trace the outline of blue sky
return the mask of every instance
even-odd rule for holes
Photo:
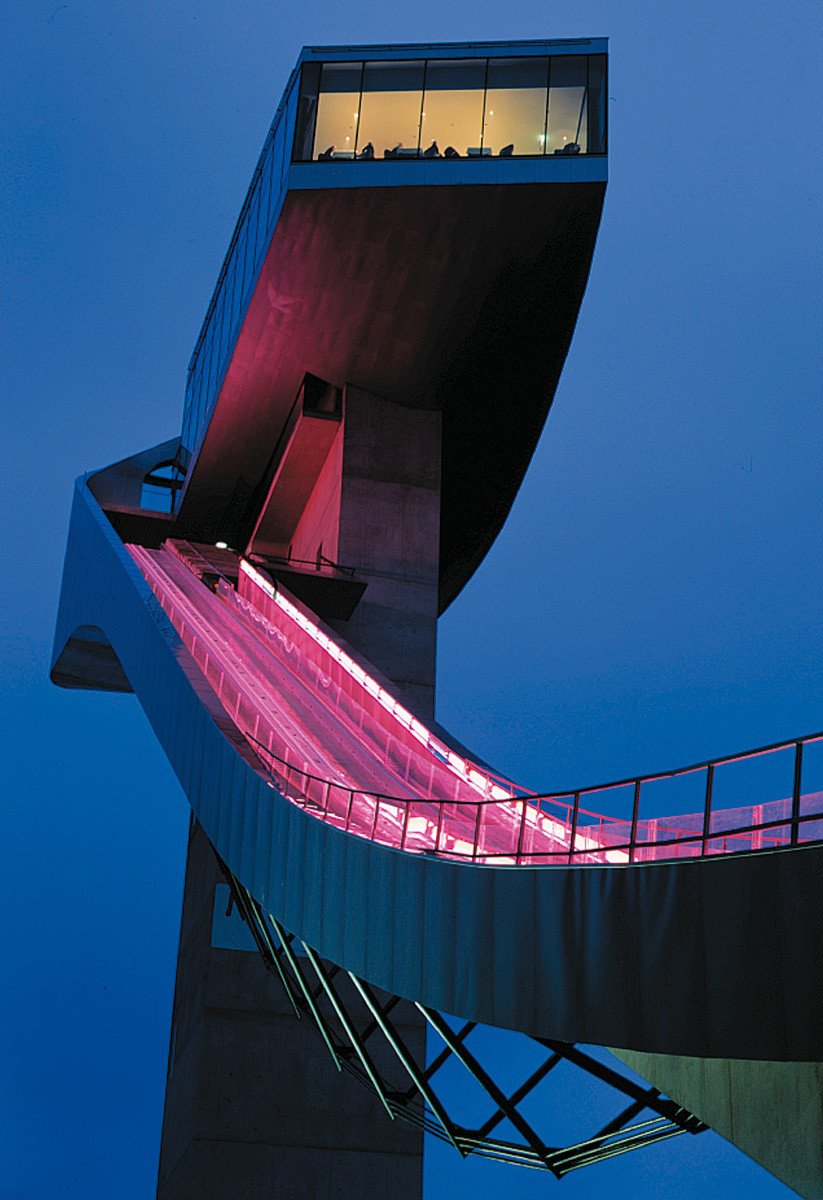
[[[4,12],[1,200],[4,264],[0,298],[4,393],[2,675],[4,883],[0,1200],[136,1200],[154,1194],[188,807],[134,698],[59,692],[46,681],[73,478],[178,432],[186,366],[257,156],[289,72],[302,44],[610,36],[611,179],[589,289],[548,426],[509,522],[477,576],[441,622],[438,718],[498,768],[542,790],[584,784],[680,764],[823,728],[820,520],[823,497],[819,368],[821,170],[818,143],[820,7],[811,0],[739,5],[581,2],[569,9],[523,0],[515,12],[487,0],[410,6],[332,1],[314,9],[295,3],[145,0],[139,5],[29,0]],[[555,1183],[536,1174],[467,1163],[436,1147],[427,1164],[427,1196],[531,1196],[768,1197],[791,1194],[714,1136],[676,1141]]]

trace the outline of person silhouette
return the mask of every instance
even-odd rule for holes
[[[328,161],[332,160],[336,147],[332,145],[318,155],[318,161]]]
[[[437,145],[436,140],[433,140],[431,144],[423,153],[423,157],[428,158],[437,158],[442,156]]]
[[[375,155],[373,144],[370,140],[356,156],[359,160],[370,160],[374,159]]]

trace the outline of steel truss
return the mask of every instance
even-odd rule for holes
[[[426,1064],[422,1038],[414,1047],[391,1018],[401,999],[373,988],[362,979],[326,961],[267,914],[218,857],[234,903],[251,932],[267,968],[278,976],[297,1018],[307,1018],[324,1041],[336,1067],[353,1075],[377,1096],[391,1119],[400,1118],[453,1145],[464,1158],[471,1154],[552,1172],[558,1179],[572,1171],[683,1133],[699,1134],[708,1126],[654,1088],[642,1086],[574,1045],[542,1038],[529,1039],[540,1048],[541,1063],[507,1096],[466,1045],[477,1023],[467,1022],[455,1030],[442,1014],[415,1002],[442,1049]],[[560,1063],[566,1063],[609,1086],[626,1106],[592,1135],[564,1147],[546,1144],[520,1106]],[[432,1082],[447,1063],[459,1063],[493,1106],[490,1116],[477,1128],[465,1128],[450,1115]],[[491,1135],[504,1122],[520,1141],[508,1141]],[[562,1093],[558,1103],[570,1108]]]

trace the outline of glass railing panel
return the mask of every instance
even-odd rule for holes
[[[238,253],[236,245],[229,266],[226,279],[227,294],[229,301],[229,309],[231,316],[231,327],[235,328],[240,311],[242,299],[242,269],[238,271]]]
[[[230,315],[224,288],[224,292],[215,310],[213,325],[213,338],[218,348],[217,353],[218,361],[222,362],[228,349],[231,330]]]
[[[281,127],[270,148],[266,170],[271,174],[271,185],[266,214],[265,226],[267,235],[270,230],[281,195],[285,172],[286,158],[286,137]]]
[[[489,60],[482,146],[496,156],[502,153],[514,156],[543,154],[545,141],[548,74],[548,58],[514,58]]]
[[[823,839],[823,738],[814,738],[803,742],[801,784],[798,808],[799,822],[797,840],[803,842]],[[809,820],[817,815],[821,815],[821,820]]]
[[[245,289],[245,268],[246,247],[248,239],[248,225],[244,222],[238,236],[233,255],[233,260],[229,265],[234,287],[233,309],[239,316]]]
[[[587,58],[583,56],[553,57],[551,63],[546,154],[586,153],[588,146],[587,85]]]
[[[605,787],[581,794],[576,820],[575,861],[579,858],[581,851],[585,851],[584,861],[620,862],[625,863],[629,861],[629,848],[635,787],[633,783]]]
[[[638,805],[637,846],[634,855],[634,862],[652,861],[672,857],[692,857],[700,854],[707,779],[707,772],[704,767],[686,772],[643,781]],[[673,843],[683,842],[682,847]]]
[[[418,151],[423,94],[424,60],[405,62],[366,62],[364,70],[357,145],[357,158],[383,157],[386,151],[409,150]]]
[[[607,60],[605,54],[588,57],[588,141],[587,152],[591,154],[604,154],[606,150],[606,115],[607,99],[606,66]]]
[[[305,63],[302,68],[293,149],[293,161],[311,161],[317,113],[321,67],[320,63]]]
[[[709,830],[712,835],[724,834],[724,837],[712,837],[706,845],[709,854],[739,852],[746,850],[769,848],[788,843],[790,839],[790,826],[783,824],[776,826],[773,822],[788,822],[791,817],[795,759],[795,746],[791,745],[763,753],[748,755],[732,761],[718,764],[713,773]],[[767,829],[748,829],[746,827],[768,825]]]
[[[463,156],[481,153],[486,66],[485,59],[465,60],[431,60],[427,65],[421,130],[420,151],[424,157],[435,156],[435,150],[444,156],[449,148]]]
[[[353,157],[357,138],[362,69],[362,63],[323,64],[318,98],[316,125],[312,157],[316,159]]]
[[[259,178],[248,211],[248,221],[249,233],[247,244],[245,275],[246,279],[251,280],[258,256],[259,246],[259,222],[261,187]]]

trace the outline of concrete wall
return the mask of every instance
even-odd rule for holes
[[[441,420],[439,412],[403,407],[349,385],[345,397],[343,461],[338,554],[340,563],[356,568],[359,577],[368,581],[367,591],[350,621],[334,623],[341,634],[432,715],[434,708],[440,512],[440,448]]]
[[[211,945],[215,886],[222,881],[211,845],[195,822],[190,837],[157,1194],[159,1200],[407,1200],[420,1200],[422,1193],[422,1134],[403,1121],[391,1121],[377,1099],[359,1082],[336,1070],[328,1051],[307,1020],[297,1020],[278,979],[268,972],[257,952],[216,948]],[[424,1033],[419,1013],[407,1004],[393,1011],[405,1037],[422,1053]]]
[[[338,548],[343,447],[343,431],[341,427],[329,452],[316,484],[306,505],[294,534],[291,547],[292,557],[297,560],[315,561],[319,545],[327,559],[338,562]]]
[[[215,885],[220,882],[214,852],[198,825],[192,831],[187,868],[157,1200],[421,1200],[423,1134],[403,1121],[390,1121],[378,1100],[362,1085],[336,1069],[326,1049],[309,1024],[296,1018],[279,982],[268,973],[257,953],[211,946]],[[351,621],[336,623],[347,639],[432,714],[434,707],[439,540],[440,414],[401,407],[350,386],[346,389],[344,423],[303,512],[292,543],[293,557],[313,559],[322,540],[324,555],[356,569],[369,586]],[[405,1003],[393,1012],[407,1042],[425,1057],[425,1031],[422,1015]]]
[[[617,1050],[611,1052],[657,1088],[688,1109],[796,1192],[810,1200],[823,1200],[823,1064],[684,1057]]]

